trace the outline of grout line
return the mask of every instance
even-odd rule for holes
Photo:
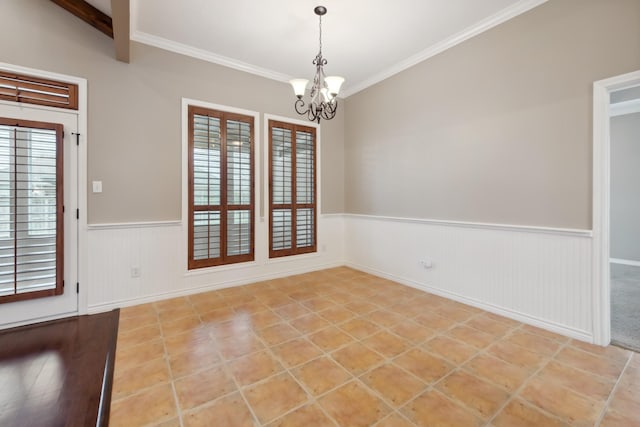
[[[629,366],[633,357],[634,352],[630,352],[629,356],[622,371],[621,372],[610,393],[604,405],[600,415],[595,425],[596,427],[600,426],[609,408],[611,402],[619,387],[623,377]]]
[[[486,426],[491,426],[493,421],[498,417],[511,402],[515,400],[531,381],[534,378],[565,348],[570,344],[570,340],[567,340],[559,346],[553,354],[549,356],[545,356],[546,360],[534,371],[522,383],[517,389],[513,391],[501,407],[496,410],[492,417],[487,420]],[[555,414],[550,413],[543,408],[536,406],[535,407],[551,417],[564,423],[567,422]],[[523,398],[525,402],[529,403],[529,401]],[[515,330],[521,329],[522,325]]]

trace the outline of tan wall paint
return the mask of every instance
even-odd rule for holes
[[[88,223],[177,220],[181,217],[181,98],[184,97],[266,113],[298,118],[293,109],[294,98],[289,85],[132,42],[131,64],[115,61],[113,41],[49,1],[39,0],[2,0],[3,23],[0,27],[0,49],[2,62],[82,77],[88,80],[89,115],[88,120],[88,180],[103,180],[103,194],[88,194]],[[322,123],[322,213],[342,212],[344,207],[344,172],[343,154],[344,118],[341,110],[333,121]]]
[[[549,2],[349,98],[346,105],[345,158],[346,211],[351,213],[585,229],[591,228],[592,84],[596,80],[640,69],[640,0],[550,0]]]

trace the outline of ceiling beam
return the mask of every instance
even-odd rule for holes
[[[112,18],[105,14],[90,4],[83,0],[50,0],[54,3],[58,5],[110,37],[114,37]]]
[[[115,55],[117,60],[127,63],[130,63],[130,0],[111,0],[111,4],[114,41],[115,47]]]

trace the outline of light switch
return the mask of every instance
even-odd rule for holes
[[[93,181],[92,183],[93,193],[101,193],[102,191],[102,181]]]

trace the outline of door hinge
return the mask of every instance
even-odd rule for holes
[[[76,209],[76,219],[79,219],[79,209]]]
[[[65,281],[63,279],[62,284],[63,290],[65,286]]]
[[[65,206],[63,204],[62,210],[64,214],[65,212]]]
[[[79,293],[79,282],[77,282],[76,285],[76,293]]]

